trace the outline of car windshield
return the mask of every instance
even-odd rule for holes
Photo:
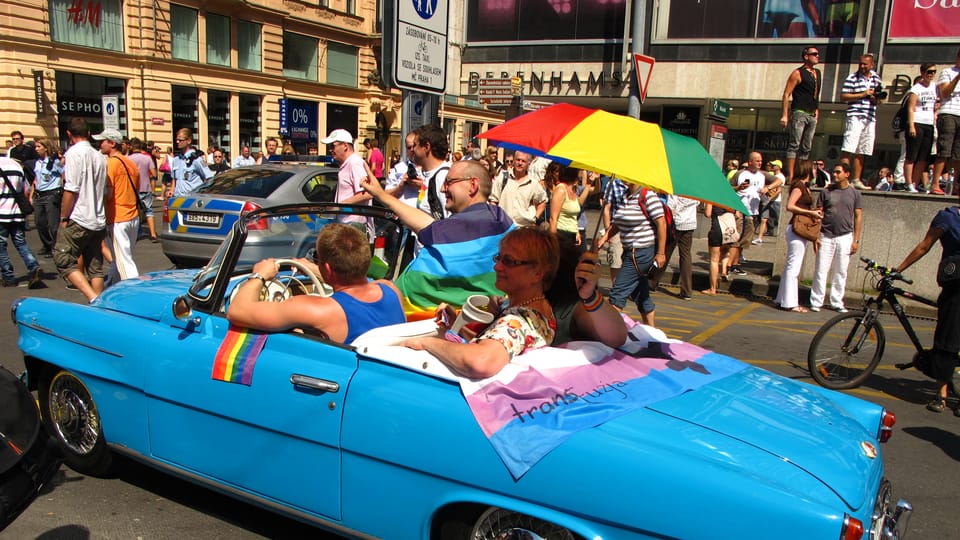
[[[250,272],[255,263],[265,258],[312,259],[318,233],[327,223],[338,222],[355,223],[370,235],[374,258],[368,277],[393,279],[398,273],[404,243],[412,240],[406,229],[400,226],[393,214],[379,208],[363,207],[369,218],[348,212],[361,210],[355,206],[342,207],[336,204],[277,207],[244,215],[241,219],[247,231],[241,232],[240,223],[233,227],[210,260],[195,277],[189,294],[197,300],[204,301],[214,295],[222,295],[224,283],[234,277]]]
[[[281,185],[293,176],[294,172],[269,168],[255,167],[257,168],[244,168],[226,171],[214,177],[211,183],[205,185],[198,190],[200,193],[220,195],[230,195],[249,198],[267,198]]]

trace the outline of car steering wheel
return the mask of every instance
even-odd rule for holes
[[[275,259],[279,269],[288,266],[294,270],[295,274],[290,276],[284,283],[276,278],[265,280],[261,292],[261,298],[267,301],[281,302],[295,295],[314,294],[325,297],[330,296],[333,292],[332,288],[323,281],[321,277],[312,272],[308,267],[293,259]],[[312,290],[302,281],[295,276],[298,274],[306,276],[312,286]]]

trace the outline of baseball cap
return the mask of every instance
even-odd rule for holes
[[[782,162],[779,160],[774,160],[769,162],[769,165],[774,166],[780,168],[782,168]]]
[[[354,144],[354,139],[348,131],[344,129],[335,129],[325,138],[321,140],[321,143],[326,144],[330,144],[336,142],[340,142],[350,144]]]
[[[105,140],[109,140],[116,143],[120,143],[123,139],[123,135],[116,129],[108,128],[101,133],[93,135],[92,138],[99,141]]]

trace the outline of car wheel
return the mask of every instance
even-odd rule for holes
[[[481,515],[470,534],[469,540],[575,540],[575,536],[568,530],[551,523],[532,517],[498,508],[490,508]]]
[[[109,471],[112,461],[112,455],[104,439],[99,412],[93,399],[86,386],[72,373],[62,370],[47,373],[40,382],[39,400],[44,423],[50,433],[57,442],[63,454],[65,463],[78,472],[92,476],[103,476]]]

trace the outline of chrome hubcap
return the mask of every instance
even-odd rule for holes
[[[99,437],[100,429],[99,416],[93,401],[85,387],[77,380],[71,376],[62,374],[54,380],[50,390],[50,408],[51,418],[60,438],[70,449],[78,454],[85,455],[92,451]]]

